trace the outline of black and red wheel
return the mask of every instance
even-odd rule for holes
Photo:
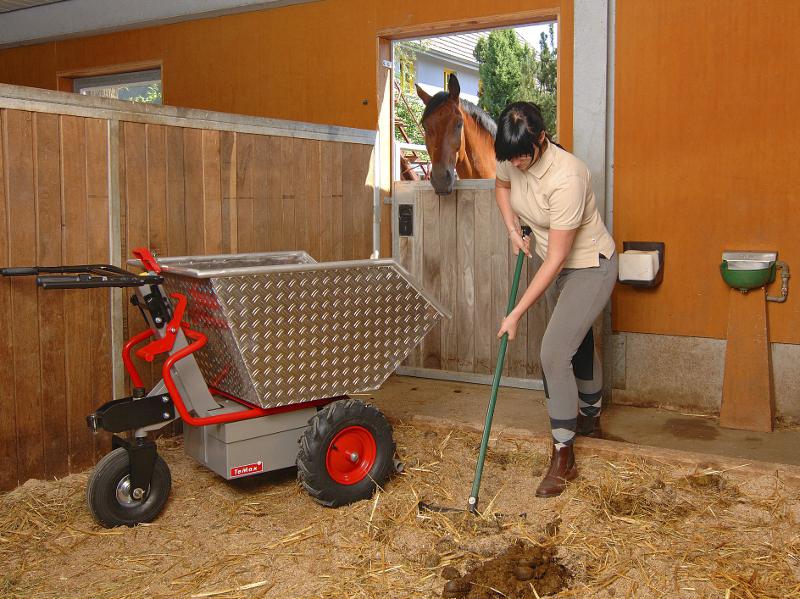
[[[309,425],[300,440],[300,449],[297,460],[298,480],[303,487],[316,501],[328,507],[338,507],[371,497],[377,487],[383,485],[394,468],[393,460],[395,449],[391,427],[381,412],[375,407],[356,400],[349,399],[333,402],[320,411],[309,421]]]
[[[87,489],[87,502],[94,520],[103,527],[131,526],[152,521],[160,514],[168,498],[171,487],[171,476],[168,466],[160,456],[156,456],[151,481],[147,490],[140,494],[131,488],[129,454],[127,449],[119,447],[103,457],[97,464],[89,479]]]

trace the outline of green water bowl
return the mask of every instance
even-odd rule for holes
[[[776,263],[773,262],[771,265],[763,268],[743,269],[735,269],[729,268],[728,261],[724,259],[720,266],[721,275],[723,279],[730,287],[744,291],[762,287],[774,281],[776,274]]]

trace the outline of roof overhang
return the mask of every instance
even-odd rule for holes
[[[188,20],[272,8],[315,1],[319,0],[94,0],[63,0],[0,13],[0,48],[26,45],[67,38],[84,36]]]
[[[477,72],[479,70],[479,66],[478,62],[466,61],[458,58],[446,53],[428,49],[429,50],[414,50],[419,55],[425,55],[440,60],[444,60],[462,68]]]

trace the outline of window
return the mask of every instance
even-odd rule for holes
[[[449,76],[452,74],[458,76],[458,73],[454,70],[445,68],[443,71],[443,88],[446,92],[448,89]]]
[[[162,104],[162,86],[160,69],[148,70],[91,77],[77,78],[73,79],[73,91],[80,94],[125,100],[135,102],[157,104]]]

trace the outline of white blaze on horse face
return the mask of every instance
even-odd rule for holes
[[[453,168],[464,144],[463,119],[460,115],[452,120],[443,120],[440,115],[439,119],[431,118],[424,128],[426,145],[432,164]]]

